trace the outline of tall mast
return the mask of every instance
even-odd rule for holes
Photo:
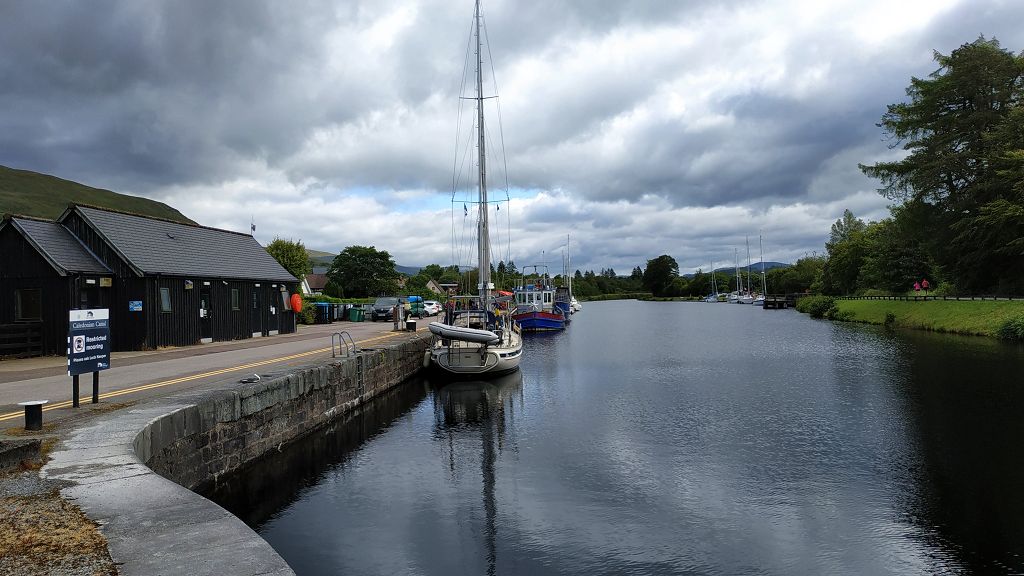
[[[568,285],[570,297],[572,296],[572,286],[573,274],[571,268],[570,241],[570,236],[571,235],[567,234],[566,255],[566,275],[568,278]]]
[[[751,274],[750,265],[751,265],[750,260],[749,237],[747,237],[746,240],[747,258],[748,262],[747,269],[747,292],[751,294],[752,290]]]
[[[762,288],[762,293],[766,295],[767,291],[766,289],[765,268],[763,257],[763,248],[762,237],[759,232],[759,244],[761,264]]]
[[[737,279],[737,293],[738,295],[742,293],[742,277],[740,274],[738,263],[738,249],[734,247],[734,255],[735,275]]]
[[[486,163],[483,102],[484,98],[482,90],[482,57],[480,29],[480,1],[476,0],[475,7],[476,50],[477,60],[476,78],[477,82],[478,140],[479,188],[478,261],[478,291],[481,301],[481,306],[486,308],[490,283],[490,265],[487,188],[486,181]]]

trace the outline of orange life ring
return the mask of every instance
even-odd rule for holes
[[[303,304],[302,298],[298,293],[292,295],[290,301],[292,310],[297,313],[301,312]]]

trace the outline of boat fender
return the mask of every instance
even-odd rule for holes
[[[430,364],[430,358],[431,354],[430,350],[426,350],[424,353],[423,362],[423,368],[428,368]]]

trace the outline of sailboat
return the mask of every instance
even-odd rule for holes
[[[474,25],[476,44],[476,84],[478,168],[478,204],[479,214],[476,231],[477,243],[478,292],[476,296],[456,297],[448,300],[452,305],[446,311],[444,322],[432,322],[427,326],[435,336],[424,362],[452,375],[488,376],[511,372],[518,369],[522,353],[522,331],[512,316],[515,312],[515,303],[510,296],[496,296],[490,274],[490,242],[488,222],[488,198],[485,143],[484,104],[482,66],[480,1],[476,0],[474,16]]]
[[[703,300],[706,302],[710,302],[715,303],[719,302],[719,296],[715,276],[714,263],[712,259],[711,264],[711,293]]]
[[[764,307],[765,297],[767,292],[766,285],[766,281],[764,265],[763,246],[761,234],[759,232],[759,244],[761,267],[762,290],[761,294],[756,297],[753,303],[756,306]]]
[[[571,315],[582,310],[582,306],[573,294],[572,289],[573,274],[571,268],[571,263],[570,250],[571,244],[569,235],[567,235],[566,251],[565,256],[565,269],[564,276],[568,281],[568,286],[569,306],[568,313]]]
[[[752,304],[755,300],[752,290],[752,283],[750,277],[750,262],[749,241],[749,237],[746,242],[747,252],[747,284],[745,293],[742,290],[739,296],[737,302],[741,304]]]

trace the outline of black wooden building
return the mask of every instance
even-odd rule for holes
[[[123,213],[88,206],[72,205],[54,222],[7,216],[0,224],[0,348],[0,356],[16,353],[65,354],[69,310],[77,308],[110,308],[112,348],[116,351],[139,350],[295,332],[295,317],[287,302],[299,283],[251,235]]]

